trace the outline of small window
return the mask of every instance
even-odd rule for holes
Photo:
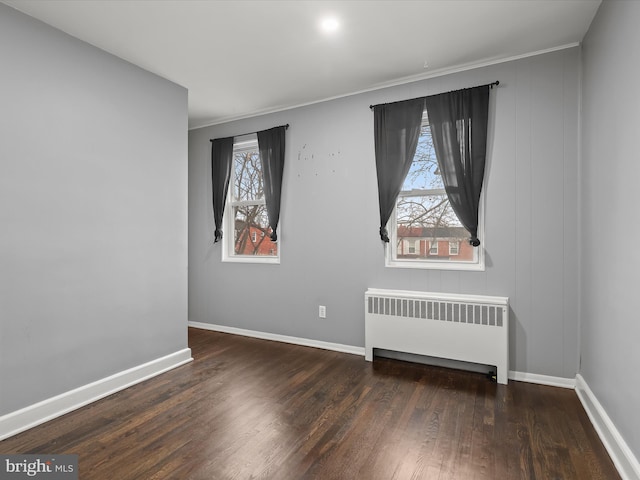
[[[449,202],[437,161],[427,117],[425,111],[416,153],[396,203],[396,207],[387,227],[390,234],[390,241],[387,247],[387,266],[395,267],[470,270],[484,270],[483,211],[481,197],[479,216],[478,235],[482,243],[480,247],[474,247],[469,244],[469,234],[459,221]]]
[[[269,226],[264,195],[262,168],[258,148],[257,137],[255,134],[236,138],[234,144],[233,162],[228,197],[225,210],[226,231],[234,231],[234,236],[223,235],[223,261],[274,263],[279,263],[279,252],[278,245],[270,240],[271,230]]]
[[[409,242],[408,240],[407,244],[409,245],[408,249],[408,253],[411,254],[416,254],[419,250],[419,241],[417,240],[413,242]]]

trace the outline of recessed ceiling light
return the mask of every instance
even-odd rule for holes
[[[321,30],[326,33],[332,33],[338,30],[339,26],[339,23],[336,17],[326,17],[325,18],[321,20],[320,25]]]

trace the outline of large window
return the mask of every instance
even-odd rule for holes
[[[278,263],[279,253],[278,245],[270,240],[271,229],[268,224],[267,212],[264,194],[262,168],[258,148],[258,144],[256,134],[235,138],[229,193],[225,210],[226,231],[234,235],[223,235],[223,261]]]
[[[474,247],[469,244],[469,232],[462,226],[449,202],[439,170],[427,117],[425,111],[416,153],[396,203],[396,207],[389,222],[390,241],[387,247],[387,266],[420,268],[461,269],[480,270],[484,268],[482,214],[482,206],[480,210],[479,236],[482,243],[480,247]],[[409,244],[414,248],[406,248]]]

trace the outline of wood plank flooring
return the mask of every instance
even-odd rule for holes
[[[489,382],[483,375],[378,358],[371,364],[358,356],[195,329],[189,329],[189,341],[195,361],[40,426],[0,442],[0,453],[78,453],[81,480],[207,479],[344,480],[433,479],[438,480],[505,479],[620,479],[573,390],[510,381],[508,387]]]

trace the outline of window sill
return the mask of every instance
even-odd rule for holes
[[[222,263],[234,263],[257,264],[280,264],[280,257],[271,257],[249,256],[236,256],[232,257],[226,256],[222,258]]]
[[[481,261],[476,263],[465,263],[459,262],[455,263],[451,262],[441,262],[433,261],[429,262],[407,261],[398,261],[400,260],[392,261],[387,259],[384,266],[391,268],[419,269],[426,270],[437,270],[460,271],[485,271],[485,267],[484,262]]]

